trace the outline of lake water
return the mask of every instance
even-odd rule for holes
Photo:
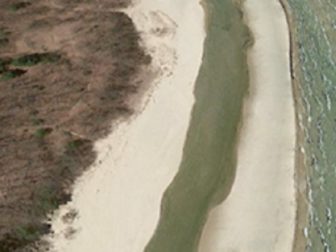
[[[336,0],[288,0],[291,7],[296,26],[295,26],[299,44],[300,67],[302,71],[301,80],[301,94],[303,101],[305,112],[302,117],[305,128],[305,138],[304,147],[306,155],[307,178],[308,188],[307,196],[309,200],[309,223],[306,231],[307,237],[307,251],[311,252],[336,251],[336,224],[335,220],[336,214],[336,63]]]

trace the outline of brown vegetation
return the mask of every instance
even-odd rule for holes
[[[43,0],[25,1],[4,0],[0,2],[0,172],[0,252],[32,251],[32,245],[43,234],[48,232],[51,227],[43,222],[47,214],[62,204],[71,199],[71,186],[76,178],[95,160],[93,142],[106,135],[110,131],[111,120],[130,115],[133,111],[128,102],[131,95],[138,93],[141,86],[140,70],[150,62],[150,58],[139,45],[139,38],[131,19],[116,8],[123,8],[130,4],[128,0]]]

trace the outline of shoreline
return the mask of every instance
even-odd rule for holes
[[[119,251],[127,252],[142,251],[153,233],[157,224],[159,217],[161,199],[164,191],[177,172],[182,155],[183,148],[194,102],[194,86],[201,63],[203,51],[203,42],[205,38],[204,23],[204,13],[201,6],[193,1],[182,1],[161,2],[150,0],[146,0],[141,2],[137,2],[130,8],[125,11],[132,19],[142,38],[143,45],[152,57],[153,71],[159,75],[145,95],[142,106],[139,110],[137,115],[126,121],[119,124],[108,137],[96,143],[95,147],[98,157],[93,167],[80,178],[74,186],[73,201],[62,207],[55,213],[52,223],[54,235],[47,238],[55,250],[64,252]],[[64,222],[64,217],[72,211],[79,212],[71,222]]]
[[[303,106],[300,94],[300,81],[298,76],[300,76],[298,48],[298,44],[296,39],[296,33],[294,27],[294,21],[292,16],[290,7],[287,0],[279,0],[280,3],[286,15],[286,18],[290,35],[290,53],[291,73],[293,90],[296,112],[297,141],[296,146],[296,191],[297,208],[296,219],[295,234],[292,251],[295,252],[304,251],[306,247],[306,239],[304,234],[304,230],[308,225],[308,210],[309,204],[306,196],[307,192],[306,176],[305,163],[304,165],[305,156],[301,149],[304,142],[304,132],[301,125],[302,123],[300,118],[304,111],[304,106]]]
[[[203,234],[200,251],[212,252],[237,250],[242,251],[290,251],[293,243],[295,224],[296,194],[294,174],[295,170],[295,141],[296,137],[294,103],[290,72],[289,48],[285,49],[290,42],[280,42],[268,36],[279,37],[272,30],[272,24],[277,31],[285,34],[277,39],[281,41],[289,35],[289,27],[283,30],[283,26],[286,21],[281,21],[281,30],[278,24],[280,17],[275,9],[281,7],[267,1],[263,3],[254,3],[256,7],[248,0],[243,3],[244,17],[255,38],[255,43],[249,50],[248,55],[251,74],[250,93],[244,105],[243,124],[238,151],[238,164],[236,178],[231,192],[227,199],[220,205],[214,208],[210,214]],[[267,91],[270,96],[283,94],[283,98],[271,100],[266,96]],[[285,89],[277,88],[277,84],[281,84],[277,78],[287,85]],[[261,84],[265,82],[273,83],[273,89]],[[271,109],[278,111],[278,115],[269,117],[272,113]],[[271,167],[278,167],[282,165],[282,172]],[[284,141],[275,138],[279,133]],[[291,114],[290,119],[280,115]],[[267,39],[274,40],[275,47]],[[280,58],[280,62],[275,62],[275,57]],[[273,55],[277,50],[281,52],[275,56]],[[253,23],[260,17],[260,22]],[[288,123],[288,128],[281,126]],[[271,72],[268,75],[262,72]],[[247,5],[251,4],[249,11]],[[274,17],[277,21],[272,23]],[[263,131],[259,135],[257,131]],[[269,150],[275,149],[275,153]],[[269,12],[273,14],[263,14]],[[264,150],[261,154],[260,149]],[[288,69],[283,67],[287,65]]]

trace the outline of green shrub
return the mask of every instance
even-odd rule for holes
[[[32,4],[29,2],[19,2],[17,3],[16,3],[9,5],[8,10],[13,11],[11,12],[15,12],[21,9],[28,7],[28,6]]]
[[[52,129],[50,128],[40,128],[36,130],[34,134],[37,138],[42,139],[47,135],[51,133],[52,131]]]
[[[44,216],[51,211],[57,209],[57,208],[60,204],[64,204],[71,200],[71,195],[64,192],[62,192],[61,185],[61,181],[59,181],[60,185],[55,182],[55,184],[50,184],[46,186],[41,187],[37,193],[35,198],[36,202],[36,210],[38,211],[38,215],[40,215]]]
[[[4,81],[12,79],[18,77],[22,75],[27,71],[19,69],[8,70],[4,69],[5,71],[4,73],[3,71],[1,78],[0,76],[0,80]]]
[[[15,232],[18,238],[27,241],[33,241],[37,239],[39,237],[40,233],[39,234],[38,229],[31,226],[26,226],[28,227],[20,227],[16,229],[16,232]]]
[[[2,47],[8,44],[9,41],[8,38],[0,38],[0,47]]]
[[[40,125],[44,123],[44,120],[36,117],[35,116],[31,118],[31,121],[34,126]]]
[[[2,73],[6,71],[6,66],[7,66],[6,62],[1,59],[0,60],[0,73]]]
[[[7,45],[9,41],[8,37],[7,39],[8,33],[9,32],[7,32],[2,28],[0,28],[0,47],[3,46]]]
[[[39,222],[32,223],[23,225],[17,227],[10,233],[6,234],[0,241],[0,252],[27,251],[33,251],[29,249],[27,250],[25,249],[27,245],[33,242],[38,241],[41,236],[49,233],[51,228],[50,224]]]
[[[67,147],[66,146],[67,151],[73,151],[77,149],[77,148],[81,146],[82,142],[82,140],[78,139],[76,140],[75,140],[68,142]]]
[[[14,59],[11,61],[11,65],[18,67],[28,67],[33,66],[40,63],[53,63],[57,62],[60,58],[60,55],[59,55],[55,53],[35,53],[33,54],[25,55]]]

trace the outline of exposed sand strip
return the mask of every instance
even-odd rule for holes
[[[110,136],[96,144],[96,148],[99,154],[96,164],[80,179],[75,187],[73,202],[61,208],[53,223],[53,228],[57,234],[51,239],[57,252],[141,252],[153,233],[159,219],[161,196],[177,171],[181,160],[183,146],[189,123],[191,111],[194,101],[193,91],[203,52],[203,42],[205,37],[203,9],[197,0],[143,0],[127,11],[134,20],[144,40],[144,46],[148,48],[153,58],[153,65],[160,73],[159,78],[154,81],[155,88],[147,95],[148,99],[145,105],[141,108],[142,112],[131,121],[121,123]],[[80,214],[70,226],[61,220],[61,216],[69,210],[75,208]],[[76,232],[71,239],[65,239],[66,234],[71,235],[72,227]]]
[[[274,0],[246,0],[244,4],[244,11],[246,20],[256,40],[254,45],[249,51],[250,81],[250,91],[245,104],[244,118],[238,152],[238,164],[236,178],[230,195],[224,203],[212,210],[202,236],[199,251],[204,252],[287,252],[291,251],[294,236],[296,203],[295,198],[294,168],[295,160],[295,115],[289,67],[289,34],[285,15],[278,1]]]

